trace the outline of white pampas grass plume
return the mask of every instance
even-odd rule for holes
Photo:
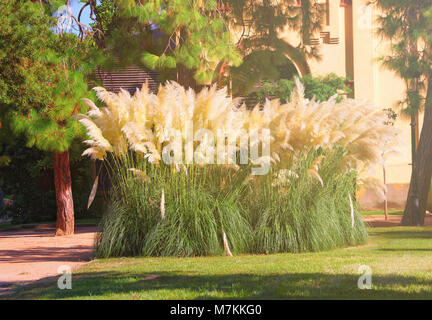
[[[323,188],[324,184],[323,181],[321,177],[317,171],[313,169],[308,169],[307,172],[308,176],[313,177],[315,177],[320,183]]]
[[[87,149],[82,153],[82,156],[88,156],[93,160],[104,160],[105,156],[106,158],[106,153],[103,149],[96,147],[91,147]]]
[[[94,183],[92,187],[92,188],[88,201],[87,210],[89,209],[92,203],[93,202],[96,195],[97,190],[98,186],[98,176],[96,176]]]
[[[161,218],[164,219],[165,217],[165,200],[164,189],[162,189],[161,200],[160,208],[161,214]]]
[[[104,150],[108,151],[112,151],[112,147],[109,141],[104,137],[100,128],[91,120],[86,118],[83,118],[78,121],[87,129],[87,133],[93,140],[93,145],[101,148]]]
[[[86,128],[91,140],[86,140],[90,147],[85,153],[95,159],[104,159],[107,152],[113,152],[115,156],[123,156],[129,149],[159,167],[163,147],[166,143],[164,132],[178,132],[183,145],[190,135],[194,136],[200,130],[208,130],[217,138],[219,130],[235,142],[240,132],[257,133],[270,130],[270,160],[263,154],[259,159],[276,167],[276,171],[285,168],[291,167],[300,154],[306,154],[312,150],[340,147],[345,151],[345,157],[340,170],[356,170],[359,181],[368,176],[369,169],[378,164],[382,164],[386,156],[393,153],[397,131],[394,127],[385,124],[388,115],[372,104],[364,100],[344,99],[338,103],[335,96],[324,102],[304,98],[304,87],[297,78],[289,103],[281,104],[279,100],[267,100],[262,106],[258,105],[251,111],[239,105],[239,100],[228,96],[226,89],[218,89],[214,86],[202,90],[198,93],[184,88],[176,82],[168,82],[159,88],[157,95],[150,92],[146,84],[131,97],[129,93],[123,90],[116,94],[99,87],[95,88],[98,97],[106,106],[99,108],[91,100],[83,99],[90,109],[87,115],[78,115],[79,120]],[[307,175],[317,179],[323,185],[319,172],[319,160],[314,163]],[[257,139],[251,140],[249,147],[257,147],[261,151],[267,142],[259,134]],[[255,160],[253,164],[262,166],[265,164]],[[209,142],[209,149],[217,147]],[[241,146],[236,141],[235,150]]]
[[[314,161],[311,166],[311,168],[307,170],[307,172],[308,176],[313,177],[315,177],[320,183],[323,188],[324,184],[322,179],[318,172],[319,171],[320,163],[324,158],[323,154],[316,159]]]
[[[227,255],[229,256],[233,256],[231,252],[229,247],[227,238],[225,233],[223,230],[223,239],[224,249]]]
[[[88,115],[92,117],[98,117],[102,116],[102,114],[100,110],[95,104],[93,101],[87,98],[84,98],[82,99],[89,108]]]
[[[150,177],[144,172],[138,169],[134,168],[129,168],[128,170],[134,173],[137,177],[138,178],[143,181],[150,183],[151,181]]]
[[[350,207],[351,213],[350,211],[351,221],[351,225],[353,229],[354,227],[355,220],[354,217],[354,209],[352,199],[350,194],[348,194],[349,201]]]

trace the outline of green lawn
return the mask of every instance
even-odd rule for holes
[[[73,274],[73,290],[60,290],[56,288],[57,279],[46,280],[20,289],[2,298],[73,299],[213,299],[221,298],[234,299],[283,299],[302,298],[377,299],[428,299],[432,298],[432,227],[398,227],[370,229],[369,243],[363,246],[318,253],[263,255],[248,255],[231,257],[167,258],[125,258],[96,260]],[[372,270],[372,290],[360,290],[357,286],[359,275],[358,268],[362,265],[368,265]]]
[[[384,210],[378,210],[374,211],[361,211],[360,214],[363,215],[384,215]],[[403,210],[390,210],[388,211],[389,215],[403,215]]]

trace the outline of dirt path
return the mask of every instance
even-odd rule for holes
[[[371,227],[392,227],[399,226],[402,218],[402,215],[389,215],[387,220],[386,221],[384,215],[363,215],[363,220],[368,223]],[[428,226],[432,225],[432,216],[431,214],[427,214],[425,218],[425,225]]]
[[[0,292],[8,289],[12,284],[23,283],[40,279],[45,277],[57,275],[58,268],[63,265],[67,265],[74,269],[86,263],[92,258],[95,227],[77,227],[74,235],[70,236],[56,237],[53,236],[55,230],[51,228],[43,229],[30,229],[6,232],[0,232]]]

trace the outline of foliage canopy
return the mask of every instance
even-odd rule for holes
[[[6,0],[0,2],[0,12],[3,18],[0,27],[0,75],[0,102],[1,106],[0,122],[17,134],[24,134],[29,146],[35,146],[41,150],[62,152],[68,149],[75,138],[84,134],[81,126],[72,116],[77,113],[86,111],[86,107],[79,100],[88,93],[86,76],[91,70],[90,64],[92,39],[82,41],[74,34],[64,33],[60,35],[55,32],[56,20],[52,15],[60,1],[56,1],[52,6],[37,2],[14,0]]]

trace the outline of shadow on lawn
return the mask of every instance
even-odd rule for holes
[[[77,262],[90,260],[93,255],[91,252],[93,246],[89,245],[75,245],[67,248],[57,247],[45,247],[26,249],[0,249],[0,262],[15,263],[26,263],[45,262],[54,261]]]
[[[393,229],[393,230],[385,232],[386,231],[375,231],[373,230],[369,231],[369,235],[372,236],[377,236],[388,239],[431,239],[432,241],[432,228],[431,230],[427,230],[421,231],[415,229],[409,230],[403,229],[405,230],[397,230]]]
[[[47,278],[4,295],[1,299],[30,299],[95,298],[102,297],[129,299],[177,299],[185,296],[190,299],[213,299],[217,298],[232,299],[430,299],[432,281],[410,277],[405,277],[396,275],[388,276],[372,276],[372,290],[361,290],[357,288],[358,275],[346,274],[302,273],[264,275],[248,274],[213,275],[187,275],[183,272],[157,272],[133,274],[134,273],[101,272],[77,274],[73,276],[73,290],[57,290],[57,277]],[[409,286],[412,292],[401,292]],[[159,277],[151,280],[151,276]],[[413,289],[416,285],[421,287]]]
[[[393,248],[384,248],[380,249],[376,249],[380,251],[398,252],[423,252],[432,251],[432,248],[397,248],[399,249]]]
[[[0,238],[28,238],[45,236],[50,237],[54,237],[55,233],[55,227],[44,227],[38,228],[35,223],[34,227],[25,227],[15,230],[8,231],[8,230],[4,231],[0,230]],[[80,234],[93,233],[98,229],[94,226],[88,227],[86,226],[82,227],[77,225],[74,232],[75,235]]]

